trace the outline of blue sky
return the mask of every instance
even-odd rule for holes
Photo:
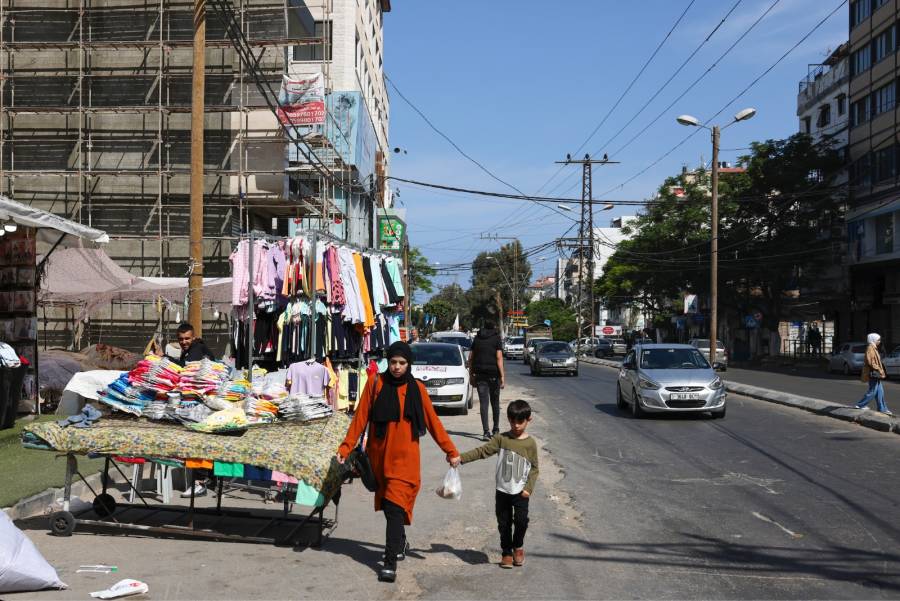
[[[574,153],[604,117],[691,0],[647,0],[638,3],[601,0],[532,1],[478,0],[439,2],[428,0],[394,0],[392,12],[385,17],[385,71],[402,92],[438,127],[470,155],[502,179],[528,194],[570,197],[580,196],[580,168],[570,166],[551,181],[567,151]],[[694,130],[676,124],[675,117],[686,112],[704,120],[713,116],[840,4],[840,0],[782,0],[707,76],[629,146],[624,144],[652,121],[731,46],[776,0],[695,0],[677,28],[625,98],[579,155],[605,152],[620,164],[594,168],[594,197],[638,200],[651,196],[665,177],[711,156],[708,132],[700,131],[677,150],[639,176],[635,177]],[[484,234],[519,237],[526,249],[555,239],[573,224],[568,218],[525,201],[510,201],[429,190],[392,181],[408,214],[410,240],[434,263],[445,265],[471,261],[479,251],[496,249],[502,242],[480,238]],[[746,105],[759,109],[756,118],[723,131],[721,160],[734,161],[751,141],[786,137],[797,131],[796,102],[798,82],[848,36],[846,3],[800,46],[713,122],[724,123]],[[407,154],[392,154],[391,172],[394,176],[467,188],[514,192],[477,168],[437,134],[389,87],[391,102],[390,145],[406,148]],[[609,141],[710,33],[737,1],[737,8],[679,74],[618,138]],[[532,265],[536,275],[552,274],[557,253],[553,249],[540,254],[544,261]],[[612,217],[635,213],[626,206],[594,216],[599,226]],[[438,283],[469,285],[469,272],[439,277]]]

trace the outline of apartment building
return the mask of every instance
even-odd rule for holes
[[[846,217],[848,244],[847,260],[850,274],[849,323],[840,325],[839,334],[845,339],[863,340],[868,332],[880,332],[888,345],[900,342],[900,244],[896,225],[900,203],[898,116],[897,97],[900,72],[897,53],[899,0],[855,0],[850,4],[849,41],[850,46],[849,119],[849,205]]]

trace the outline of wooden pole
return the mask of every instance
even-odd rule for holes
[[[714,366],[717,359],[718,303],[718,224],[719,219],[718,212],[718,190],[719,168],[718,162],[720,131],[719,126],[714,126],[712,130],[712,141],[713,149],[711,186],[712,190],[711,209],[711,267],[710,346],[710,364]]]
[[[194,19],[191,130],[190,220],[190,243],[189,302],[188,319],[198,337],[202,335],[203,244],[204,142],[204,118],[206,15],[205,0],[194,0]]]

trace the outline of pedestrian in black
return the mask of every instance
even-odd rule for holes
[[[215,357],[202,339],[196,337],[193,326],[188,323],[183,323],[176,329],[177,339],[181,352],[178,357],[168,357],[183,368],[187,362],[198,361],[208,358],[214,361]]]
[[[808,333],[807,338],[810,348],[812,354],[818,357],[821,352],[821,346],[822,338],[820,330],[818,328],[817,324],[814,323]]]
[[[505,378],[502,343],[499,333],[493,322],[486,322],[483,328],[478,332],[473,343],[469,363],[470,379],[478,391],[484,440],[491,440],[492,434],[499,433],[500,407],[500,391],[505,385]],[[489,430],[489,420],[488,411],[489,403],[492,410],[493,424],[493,429]]]

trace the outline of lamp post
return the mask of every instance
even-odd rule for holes
[[[718,227],[719,223],[718,210],[718,189],[719,167],[718,158],[720,137],[720,127],[716,125],[710,128],[691,115],[680,115],[675,120],[682,125],[696,127],[701,127],[710,131],[712,139],[711,208],[711,243],[710,318],[710,362],[714,367],[717,356],[717,342],[718,312],[717,308],[718,294]],[[735,123],[752,118],[757,113],[755,108],[747,108],[738,112],[730,123],[721,128],[724,129]]]

